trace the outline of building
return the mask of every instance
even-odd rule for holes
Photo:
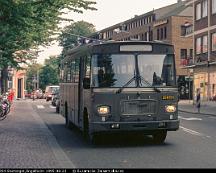
[[[197,91],[199,88],[201,92],[201,98],[204,100],[211,100],[216,94],[216,0],[191,0],[188,5],[193,7],[193,25],[189,27],[193,29],[193,33],[188,36],[192,35],[194,40],[193,44],[194,50],[193,65],[188,67],[193,69],[194,81],[194,90]],[[195,91],[194,95],[196,95]]]
[[[16,99],[24,99],[25,97],[25,93],[26,83],[25,85],[26,77],[26,70],[17,70],[12,68],[8,70],[9,73],[8,74],[9,78],[8,83],[8,90],[13,89],[14,93],[15,100]]]
[[[184,1],[178,0],[178,2],[174,4],[168,6],[153,10],[142,15],[137,16],[137,15],[133,18],[115,25],[111,26],[100,31],[91,36],[96,39],[105,40],[116,40],[123,41],[132,40],[155,41],[162,41],[168,43],[173,44],[175,49],[175,58],[180,96],[181,99],[187,99],[192,96],[192,84],[190,80],[188,80],[189,70],[181,67],[183,67],[188,64],[193,58],[193,39],[192,35],[187,37],[184,36],[184,32],[188,32],[188,29],[184,30],[186,26],[194,24],[192,19],[193,13],[192,6],[187,5],[188,1]]]

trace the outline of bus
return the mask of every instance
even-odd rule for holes
[[[65,118],[65,123],[67,127],[76,126],[83,132],[84,136],[93,141],[98,134],[103,135],[110,133],[141,133],[152,136],[153,142],[162,143],[165,141],[168,131],[175,131],[179,129],[178,108],[178,89],[176,83],[176,73],[174,49],[172,45],[159,42],[129,41],[107,41],[109,42],[85,44],[69,50],[61,63],[60,78],[61,78],[60,89],[60,112]]]

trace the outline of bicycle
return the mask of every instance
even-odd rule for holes
[[[8,99],[7,97],[7,93],[2,96],[0,96],[0,121],[5,119],[8,114],[9,114],[10,110],[11,104]]]

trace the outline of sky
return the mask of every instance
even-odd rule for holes
[[[94,0],[97,4],[93,7],[97,8],[97,11],[92,11],[88,10],[83,12],[82,14],[74,13],[69,13],[62,17],[66,17],[74,20],[74,22],[83,20],[93,24],[95,27],[97,31],[101,30],[105,28],[116,24],[127,20],[132,18],[136,15],[140,15],[148,12],[154,9],[157,9],[177,2],[177,0]],[[61,53],[62,48],[58,46],[58,43],[55,43],[55,44],[49,47],[45,48],[39,47],[43,51],[39,54],[38,61],[39,63],[43,63],[44,59],[48,58],[53,55],[57,55]],[[63,23],[64,26],[67,23]]]

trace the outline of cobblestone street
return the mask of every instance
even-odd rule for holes
[[[58,168],[73,167],[70,162],[64,154],[64,153],[59,146],[55,138],[37,114],[29,103],[25,101],[17,101],[13,104],[11,112],[8,116],[4,121],[0,121],[0,156],[1,154],[0,167],[3,168]]]

